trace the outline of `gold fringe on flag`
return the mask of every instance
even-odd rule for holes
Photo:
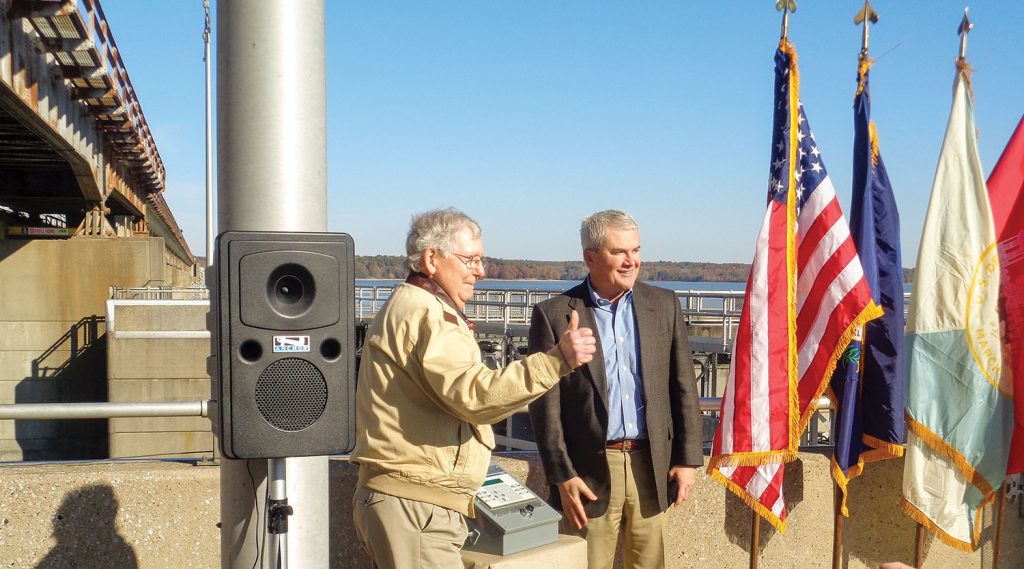
[[[972,100],[974,99],[974,94],[971,79],[974,68],[964,59],[959,58],[954,62],[958,71],[963,77],[967,88]]]
[[[855,97],[861,95],[865,87],[865,82],[866,76],[869,70],[876,61],[862,55],[859,60],[858,71],[858,88],[855,94]]]
[[[871,149],[871,160],[872,166],[877,166],[880,154],[877,129],[874,121],[869,121],[869,138]]]
[[[904,453],[904,447],[900,445],[886,442],[864,434],[862,438],[864,443],[875,448],[860,454],[857,464],[850,467],[848,472],[844,473],[833,455],[831,462],[831,473],[834,480],[841,491],[840,509],[843,516],[849,517],[849,512],[847,507],[848,487],[849,481],[863,474],[864,466],[868,463],[902,457]]]
[[[715,470],[710,473],[712,479],[721,484],[749,506],[753,510],[780,532],[784,532],[786,524],[784,521],[755,499],[745,490],[730,480],[719,471]]]
[[[787,276],[788,312],[787,317],[790,324],[788,332],[788,379],[789,401],[789,450],[792,454],[791,460],[795,459],[800,437],[799,418],[800,414],[798,385],[799,377],[799,363],[796,326],[797,286],[798,269],[796,265],[797,254],[796,231],[796,168],[799,127],[799,83],[798,59],[795,46],[784,37],[780,42],[779,48],[788,58],[789,147],[787,182]]]
[[[953,465],[964,478],[981,492],[986,500],[991,499],[995,491],[984,477],[974,469],[958,450],[929,428],[916,420],[908,413],[905,413],[908,430],[920,438],[935,452],[951,461]]]
[[[904,498],[901,498],[901,508],[912,519],[923,526],[929,529],[943,542],[951,547],[967,553],[972,553],[978,548],[980,541],[982,511],[985,506],[991,504],[994,500],[994,496],[984,500],[975,513],[975,518],[979,523],[975,524],[974,531],[972,537],[972,543],[969,544],[951,536],[933,522],[922,512],[915,506]]]
[[[817,400],[826,390],[829,386],[829,380],[832,376],[840,359],[852,340],[866,323],[883,315],[883,309],[871,301],[850,324],[841,336],[829,359],[821,385],[817,387],[811,401]],[[807,426],[811,417],[816,410],[814,405],[808,405],[800,419],[799,430],[801,434]]]
[[[710,457],[707,471],[723,466],[728,467],[751,466],[758,466],[764,464],[782,464],[794,461],[798,458],[798,454],[797,450],[791,449],[778,450],[757,452],[740,452]]]

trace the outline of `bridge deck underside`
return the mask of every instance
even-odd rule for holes
[[[19,211],[33,214],[44,213],[67,213],[81,211],[86,205],[87,201],[76,181],[67,160],[1,106],[0,108],[0,205]]]

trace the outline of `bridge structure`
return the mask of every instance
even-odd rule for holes
[[[164,238],[168,263],[181,269],[194,264],[193,256],[163,196],[167,177],[161,157],[99,0],[0,0],[0,221],[8,238],[122,237],[155,236]]]
[[[166,387],[147,380],[111,385],[108,374],[117,368],[109,362],[106,305],[111,287],[162,287],[195,285],[199,280],[194,257],[164,197],[167,175],[157,145],[99,0],[0,0],[0,403],[52,403],[187,400],[209,398],[209,379],[204,373],[190,380],[188,389],[168,395]],[[0,421],[0,460],[48,459],[76,455],[87,459],[110,456],[110,432],[119,427],[106,421]]]

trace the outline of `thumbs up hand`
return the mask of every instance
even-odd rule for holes
[[[562,354],[569,366],[574,369],[591,361],[596,351],[596,340],[590,328],[579,328],[579,315],[574,309],[570,314],[568,327],[559,340],[559,347]]]

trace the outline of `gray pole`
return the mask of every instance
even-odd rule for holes
[[[212,182],[213,170],[213,151],[212,147],[213,141],[212,133],[213,123],[212,112],[211,41],[211,21],[209,0],[204,0],[205,25],[203,34],[204,44],[205,83],[206,171],[206,245],[205,249],[206,261],[206,266],[212,266],[213,260],[214,235],[213,212],[213,186]]]
[[[314,232],[326,230],[326,130],[324,0],[218,0],[217,7],[218,222],[220,231],[239,230]],[[329,562],[328,521],[328,463],[326,457],[287,459],[287,494],[294,513],[289,522],[288,562],[291,567],[327,567]],[[250,569],[256,558],[256,541],[266,529],[257,516],[256,502],[266,495],[267,461],[247,461],[224,460],[221,467],[221,569]],[[251,487],[249,470],[260,487]],[[261,502],[258,512],[266,511]]]

